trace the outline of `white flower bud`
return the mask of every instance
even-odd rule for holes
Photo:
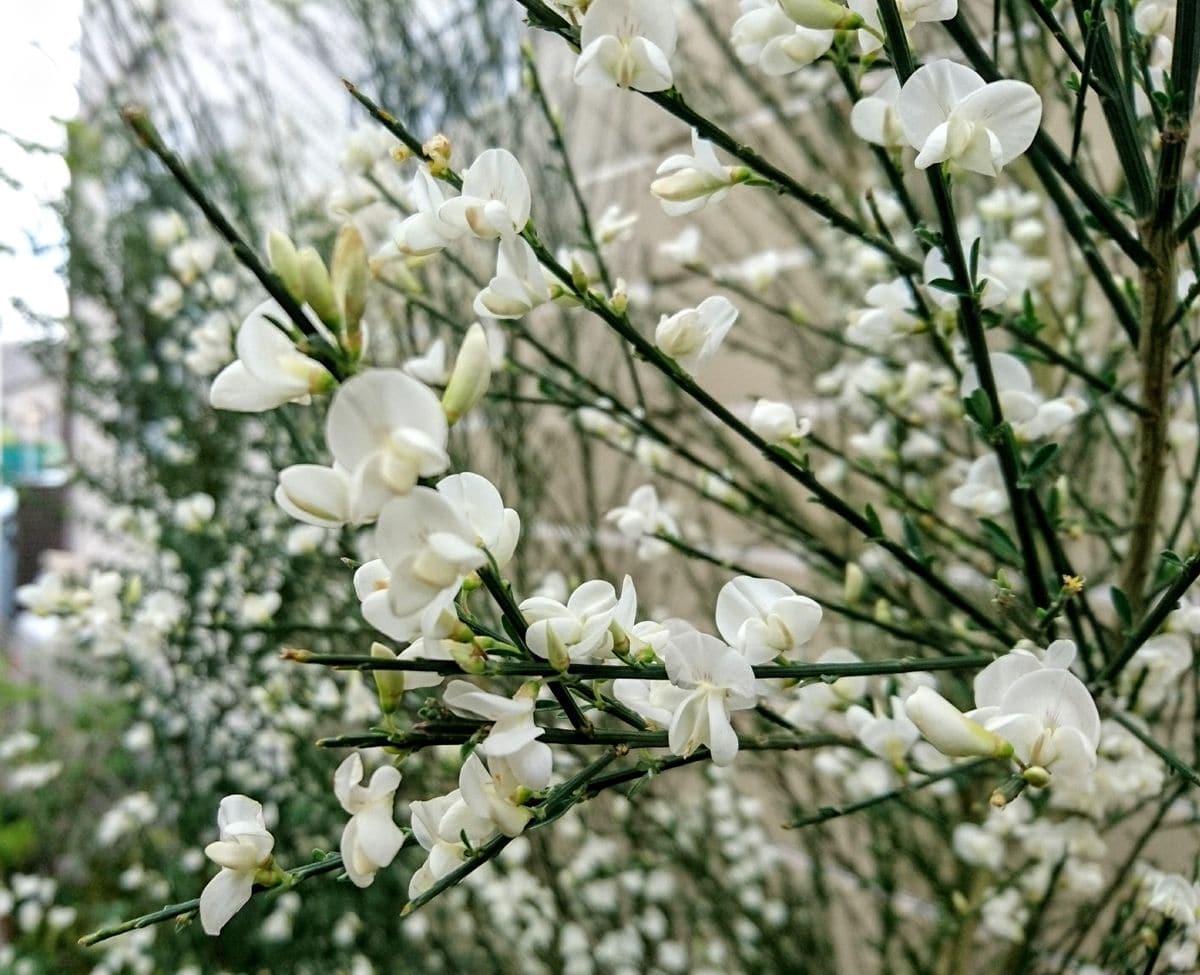
[[[443,409],[450,424],[454,424],[483,398],[489,386],[492,370],[492,362],[486,334],[481,324],[476,322],[468,330],[460,349],[442,399]]]
[[[843,30],[854,29],[862,25],[862,17],[832,0],[780,0],[780,4],[788,17],[801,27],[817,30]]]
[[[749,425],[754,432],[768,442],[773,444],[787,441],[799,435],[799,427],[794,409],[787,404],[760,398],[754,405],[749,418]]]
[[[905,710],[908,717],[919,729],[923,737],[943,754],[954,757],[978,756],[987,757],[1010,757],[1013,750],[1010,744],[967,717],[937,692],[924,685],[905,700]]]

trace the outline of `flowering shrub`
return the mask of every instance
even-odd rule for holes
[[[368,197],[332,234],[270,233],[260,255],[136,106],[124,117],[243,263],[241,325],[189,325],[187,368],[212,378],[200,422],[243,441],[214,492],[175,493],[203,460],[204,430],[166,429],[177,480],[147,479],[132,494],[172,505],[173,532],[201,536],[207,564],[171,541],[154,594],[110,573],[82,588],[51,575],[23,595],[28,606],[69,617],[72,636],[129,667],[141,722],[218,744],[175,794],[178,824],[208,854],[184,901],[89,934],[88,945],[191,916],[223,945],[274,897],[286,941],[313,901],[355,913],[325,928],[343,948],[363,933],[360,970],[395,962],[396,938],[411,937],[429,970],[672,971],[854,970],[891,971],[1190,971],[1200,942],[1193,857],[1197,613],[1186,595],[1200,573],[1190,501],[1200,475],[1193,339],[1195,192],[1188,138],[1200,56],[1200,13],[1188,4],[998,6],[987,29],[954,3],[742,0],[740,9],[631,0],[520,1],[532,29],[577,53],[568,75],[589,91],[582,125],[610,98],[677,121],[691,148],[660,161],[641,198],[670,219],[696,219],[641,267],[628,242],[657,217],[590,202],[542,65],[562,54],[550,43],[524,53],[526,86],[543,117],[579,227],[563,230],[545,179],[510,148],[422,132],[349,83],[351,97],[379,127],[349,154]],[[217,244],[187,240],[177,213],[152,227],[171,268],[144,299],[148,314],[175,319],[194,284],[221,303]],[[781,243],[721,265],[704,254],[739,252],[728,216],[767,200]],[[173,633],[203,629],[186,662],[223,671],[174,711]],[[705,107],[704,58],[726,57],[756,103]],[[145,799],[128,798],[121,822],[149,822]],[[1168,864],[1150,843],[1175,835],[1184,853]],[[180,797],[200,787],[224,797],[204,810]],[[773,143],[792,135],[796,159]]]

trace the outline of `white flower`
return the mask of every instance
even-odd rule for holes
[[[1139,712],[1150,712],[1163,704],[1169,696],[1179,691],[1181,678],[1192,667],[1193,655],[1191,641],[1180,633],[1161,633],[1148,639],[1138,650],[1121,675],[1119,686],[1122,694],[1128,699],[1137,687],[1136,707]]]
[[[650,190],[658,198],[665,213],[671,217],[701,210],[709,201],[718,201],[725,196],[729,188],[747,177],[748,173],[743,167],[723,167],[716,156],[712,143],[701,138],[697,130],[692,130],[692,156],[685,153],[673,155],[662,162],[656,171],[659,178],[653,181]]]
[[[520,519],[516,511],[504,507],[502,499],[493,485],[480,475],[467,472],[445,478],[437,484],[436,493],[456,515],[455,530],[464,532],[471,538],[480,559],[487,561],[480,549],[488,549],[500,569],[511,559],[519,537]],[[362,606],[364,620],[394,640],[410,640],[419,635],[434,639],[448,636],[457,622],[452,603],[457,586],[449,592],[449,598],[440,597],[407,612],[395,612],[390,594],[393,581],[392,574],[384,558],[363,563],[355,573],[354,585]],[[418,685],[409,680],[409,686],[431,686],[439,681]],[[398,577],[400,586],[407,576],[402,572]],[[410,539],[406,544],[417,545],[419,541]]]
[[[188,230],[186,222],[178,212],[173,210],[162,210],[151,213],[147,221],[147,229],[148,237],[154,249],[160,252],[165,252],[185,237]]]
[[[993,517],[1008,510],[1009,502],[999,462],[994,453],[988,453],[974,460],[968,469],[965,481],[948,494],[950,502],[982,517]]]
[[[689,225],[683,229],[677,237],[657,244],[656,253],[664,259],[683,265],[699,264],[699,252],[702,238],[700,230],[694,225]]]
[[[844,676],[831,682],[819,681],[801,686],[794,692],[795,700],[785,713],[785,719],[803,727],[816,727],[830,714],[846,710],[851,703],[860,699],[868,690],[869,678],[862,676]],[[835,647],[824,652],[816,658],[818,663],[860,663],[862,658],[846,648]]]
[[[496,273],[476,297],[473,306],[475,314],[485,317],[508,319],[519,318],[551,299],[547,275],[530,246],[523,238],[515,237],[501,241],[497,255]]]
[[[706,299],[695,308],[686,309],[669,316],[663,315],[656,328],[655,343],[665,354],[676,360],[682,368],[690,372],[697,372],[717,351],[739,314],[737,308],[724,296],[714,296]]]
[[[905,759],[909,750],[920,739],[920,732],[917,727],[907,716],[903,702],[899,696],[892,696],[890,700],[892,716],[878,714],[856,705],[849,708],[846,713],[847,722],[851,730],[867,750],[888,762],[897,769],[905,768]]]
[[[1174,37],[1177,13],[1175,0],[1139,0],[1134,11],[1134,27],[1141,35],[1161,35],[1169,40]]]
[[[481,717],[494,723],[482,747],[487,757],[506,760],[517,782],[535,791],[546,787],[552,774],[553,756],[549,746],[538,740],[545,732],[533,719],[536,691],[536,684],[525,684],[512,699],[480,690],[468,681],[454,680],[448,684],[443,696],[445,705],[455,713],[473,717]]]
[[[798,420],[795,410],[789,404],[765,399],[755,400],[749,418],[749,426],[759,436],[769,443],[775,444],[801,440],[807,435],[811,428],[809,419]]]
[[[971,822],[962,822],[955,827],[952,837],[952,847],[956,855],[967,864],[986,869],[996,874],[1003,865],[1005,852],[1003,840],[985,828]]]
[[[754,674],[746,658],[716,638],[687,627],[672,633],[672,640],[665,653],[665,663],[670,683],[689,692],[676,706],[668,731],[669,746],[674,755],[687,756],[702,744],[709,747],[714,765],[730,765],[738,752],[738,739],[730,720],[731,711],[752,708],[756,702]]]
[[[580,55],[574,70],[574,81],[581,86],[602,88],[621,87],[651,92],[669,89],[673,82],[670,60],[676,46],[677,30],[671,5],[660,0],[592,0],[580,26]]]
[[[1084,408],[1071,397],[1061,397],[1046,402],[1034,387],[1030,372],[1021,360],[1007,353],[990,353],[989,359],[1002,411],[1006,420],[1010,422],[1018,439],[1026,442],[1050,435],[1070,423]],[[966,399],[981,386],[975,365],[968,365],[964,368],[959,397]]]
[[[1041,767],[1061,778],[1078,780],[1085,777],[1096,765],[1096,754],[1100,736],[1100,721],[1097,708],[1091,694],[1079,679],[1065,669],[1043,668],[1017,678],[1006,690],[990,716],[983,719],[984,727],[1012,744],[1016,757],[1026,765]]]
[[[283,322],[287,320],[279,305],[272,299],[258,306],[242,323],[236,338],[237,359],[224,368],[214,379],[210,392],[210,402],[215,408],[243,412],[262,412],[292,401],[306,402],[310,394],[326,391],[335,383],[333,377],[323,365],[298,351],[289,337],[272,320]]]
[[[394,242],[400,253],[409,256],[425,256],[439,252],[466,232],[464,228],[443,218],[440,211],[447,198],[438,183],[424,166],[415,173],[410,190],[410,199],[417,210],[401,223],[396,232]]]
[[[873,94],[865,96],[854,105],[850,117],[851,128],[859,137],[870,143],[887,148],[898,148],[907,144],[897,113],[897,102],[900,91],[899,79],[890,74],[888,79],[875,90]]]
[[[732,27],[731,42],[740,60],[748,64],[756,64],[768,75],[778,76],[791,73],[821,57],[832,45],[834,34],[833,30],[814,30],[800,26],[788,17],[774,0],[741,0],[742,14]]]
[[[403,845],[404,835],[393,819],[394,796],[401,780],[401,774],[391,764],[378,767],[365,787],[361,783],[365,772],[361,756],[355,751],[340,764],[334,775],[334,792],[343,809],[351,816],[343,831],[340,846],[344,868],[351,881],[361,889],[373,883],[375,873],[390,864]]]
[[[458,621],[452,605],[441,606],[436,613],[432,612],[427,616],[420,610],[402,617],[392,612],[388,593],[392,577],[383,559],[374,559],[363,564],[356,571],[353,578],[354,587],[361,604],[362,615],[366,622],[390,638],[399,641],[411,640],[419,636],[435,639],[449,636]]]
[[[325,528],[368,524],[376,519],[384,503],[392,497],[392,492],[376,477],[364,477],[372,469],[365,465],[360,468],[360,477],[354,478],[338,464],[332,467],[310,464],[290,465],[280,472],[274,498],[279,507],[294,518],[309,525]]]
[[[434,476],[445,470],[450,462],[445,450],[448,433],[447,421],[437,396],[425,385],[396,369],[370,369],[348,380],[335,395],[326,418],[326,442],[335,460],[351,477],[351,498],[373,498],[381,491],[402,494],[412,489],[420,477]]]
[[[163,277],[156,280],[154,289],[147,303],[147,310],[156,317],[162,319],[169,319],[178,313],[182,307],[184,292],[182,285],[173,278]]]
[[[457,868],[467,855],[463,837],[474,846],[486,841],[493,834],[493,825],[490,820],[475,815],[464,801],[460,791],[456,789],[447,795],[410,803],[412,832],[419,844],[429,853],[427,860],[412,876],[408,891],[409,897],[414,898],[429,889],[436,882]]]
[[[1194,927],[1200,919],[1200,886],[1192,883],[1179,874],[1162,874],[1155,883],[1146,907],[1174,920],[1178,924],[1186,928]]]
[[[213,517],[216,505],[215,501],[211,495],[201,492],[196,492],[176,502],[173,513],[174,520],[183,529],[190,532],[199,532]]]
[[[797,594],[785,584],[776,580],[739,576],[724,584],[718,596],[715,613],[717,629],[723,638],[753,665],[765,664],[781,654],[797,650],[808,642],[822,618],[822,608],[811,598]]]
[[[991,308],[1003,305],[1008,298],[1009,292],[1004,283],[989,273],[989,265],[986,257],[981,257],[978,268],[976,285],[982,287],[979,299],[980,308]],[[934,281],[953,280],[953,273],[940,248],[933,247],[927,252],[923,267],[923,277],[927,287]],[[942,309],[952,309],[957,307],[959,300],[958,295],[939,287],[929,287],[929,295],[932,301]],[[965,237],[963,245],[966,253],[971,253],[977,237]]]
[[[669,728],[674,714],[681,703],[690,696],[690,692],[667,681],[656,680],[646,681],[635,679],[619,679],[613,682],[612,691],[615,698],[650,723],[660,728]]]
[[[438,219],[463,233],[469,233],[482,239],[511,238],[522,230],[530,218],[531,196],[528,180],[519,162],[508,150],[495,148],[482,152],[464,173],[461,195],[447,200],[438,207]]]
[[[505,507],[500,493],[492,483],[480,475],[469,472],[444,477],[436,486],[437,492],[450,503],[474,533],[475,543],[489,552],[499,569],[505,567],[512,557],[519,539],[521,524],[519,514],[513,509]]]
[[[388,609],[396,618],[419,617],[422,632],[432,631],[442,613],[450,608],[466,576],[486,563],[486,555],[479,546],[476,533],[456,507],[436,490],[417,486],[408,494],[389,501],[381,510],[376,529],[376,545],[390,576],[387,592]]]
[[[282,599],[278,592],[270,591],[263,593],[246,593],[242,598],[239,615],[243,622],[253,625],[262,625],[270,621],[281,605]]]
[[[878,348],[903,335],[911,334],[920,323],[920,319],[911,311],[914,301],[912,292],[904,279],[898,278],[888,282],[875,284],[864,295],[869,308],[852,311],[845,337],[852,341],[872,348]]]
[[[569,663],[602,662],[612,657],[616,640],[624,638],[626,631],[632,629],[636,610],[636,594],[630,577],[626,575],[619,600],[612,584],[602,580],[591,580],[578,587],[565,604],[546,597],[531,597],[520,604],[521,611],[530,624],[526,637],[529,648],[537,655],[563,668]]]
[[[460,770],[459,787],[462,797],[473,814],[481,819],[489,820],[498,831],[509,837],[519,836],[533,815],[532,810],[514,801],[521,788],[507,762],[502,758],[490,756],[486,766],[476,753],[472,751]]]
[[[243,795],[231,795],[221,800],[218,813],[219,840],[208,845],[205,850],[206,855],[223,869],[203,889],[199,902],[199,911],[204,932],[216,936],[239,909],[250,899],[256,873],[270,861],[275,839],[266,828],[262,808],[258,802]]]
[[[1071,641],[1062,640],[1052,643],[1041,657],[1020,647],[997,659],[977,675],[974,684],[976,709],[964,717],[1010,743],[1015,755],[1024,765],[1040,767],[1064,779],[1080,780],[1095,767],[1101,729],[1099,714],[1090,692],[1067,668],[1075,657],[1076,647]],[[934,746],[945,752],[932,738]]]
[[[633,229],[639,219],[639,214],[635,212],[624,213],[619,204],[609,204],[595,221],[595,233],[597,241],[602,247],[615,243],[627,241],[631,238]]]
[[[653,485],[646,484],[638,487],[631,494],[626,504],[611,510],[605,516],[607,521],[615,522],[618,530],[625,537],[638,543],[637,555],[639,559],[646,560],[658,557],[669,551],[669,544],[654,536],[660,532],[673,536],[678,535],[678,527],[674,519],[661,503]]]
[[[958,0],[897,0],[896,5],[906,33],[919,23],[923,23],[950,20],[957,14]],[[862,18],[865,27],[857,32],[863,53],[871,53],[880,49],[882,29],[875,0],[848,0],[848,7]]]
[[[996,176],[1003,167],[1023,153],[1032,143],[1041,120],[1042,106],[1040,97],[1033,87],[1021,81],[1007,80],[986,83],[971,68],[943,59],[926,64],[911,75],[901,90],[897,103],[897,112],[908,143],[919,151],[915,165],[921,169],[946,161],[953,162],[963,169],[989,176]]]
[[[440,337],[431,342],[424,352],[405,361],[401,368],[405,373],[421,382],[431,386],[444,386],[449,376],[446,359],[446,341]]]

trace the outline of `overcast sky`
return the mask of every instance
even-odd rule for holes
[[[44,205],[60,195],[67,179],[66,165],[54,155],[23,149],[21,141],[60,147],[63,140],[62,128],[54,120],[72,117],[76,109],[76,82],[79,70],[78,44],[80,0],[4,0],[3,28],[0,32],[0,163],[0,341],[14,341],[29,333],[22,316],[12,306],[16,298],[44,314],[63,315],[66,311],[66,292],[57,272],[63,254],[55,249],[40,255],[34,252],[45,245],[54,248],[62,239],[61,226]]]

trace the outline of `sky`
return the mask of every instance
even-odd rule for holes
[[[70,118],[77,109],[76,84],[79,71],[79,17],[82,0],[0,0],[0,159],[0,342],[21,341],[32,334],[24,317],[14,307],[14,301],[22,301],[41,314],[64,316],[68,307],[65,287],[60,277],[62,229],[48,204],[60,196],[67,182],[66,166],[56,155],[29,150],[23,142],[61,148],[64,132],[56,120]]]

